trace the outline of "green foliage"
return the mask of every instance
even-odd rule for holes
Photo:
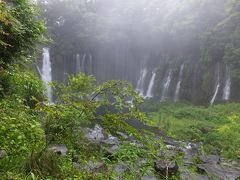
[[[36,100],[41,101],[45,98],[44,91],[45,90],[44,87],[43,83],[40,78],[36,76],[37,75],[32,72],[28,71],[23,71],[16,68],[12,68],[8,70],[8,80],[9,86],[8,93],[22,98],[25,104],[31,107],[34,107],[36,103]]]
[[[43,33],[45,32],[45,28],[43,22],[37,18],[38,12],[35,6],[27,0],[15,1],[17,0],[12,0],[7,2],[0,2],[0,20],[1,24],[0,31],[0,61],[4,63],[0,65],[6,68],[6,65],[12,62],[25,62],[31,60],[31,56],[33,56],[36,51],[36,44],[43,41]]]
[[[29,107],[25,106],[21,103],[22,99],[17,99],[13,100],[2,100],[0,103],[1,122],[0,133],[1,137],[3,137],[0,142],[0,147],[6,151],[9,156],[20,156],[29,153],[34,150],[41,148],[44,144],[44,133],[38,121],[38,118],[32,111]]]
[[[56,103],[50,106],[46,104],[39,103],[38,108],[44,117],[42,122],[46,131],[47,141],[50,142],[54,141],[56,142],[74,145],[73,142],[77,142],[76,139],[78,139],[80,134],[78,131],[79,126],[84,123],[88,123],[93,122],[98,119],[101,119],[104,127],[110,131],[113,131],[117,129],[132,129],[135,133],[138,133],[125,122],[127,119],[134,118],[144,119],[144,115],[139,110],[137,106],[142,100],[133,89],[131,85],[126,82],[118,81],[112,81],[106,82],[99,86],[94,86],[95,79],[91,76],[87,76],[83,74],[80,74],[76,76],[69,76],[69,83],[66,85],[59,83],[52,83],[55,92],[57,97]],[[135,105],[133,108],[127,101],[129,99],[133,99]],[[105,113],[98,114],[97,112],[100,107]],[[99,102],[96,98],[102,98]]]
[[[240,133],[239,135],[240,128],[239,124],[240,114],[240,108],[239,104],[229,104],[217,105],[209,108],[203,107],[199,107],[183,104],[178,104],[164,103],[166,104],[156,105],[154,111],[158,110],[159,111],[149,113],[150,117],[149,124],[157,126],[161,129],[167,132],[167,134],[171,136],[180,140],[196,141],[200,141],[204,142],[205,149],[208,151],[214,147],[218,147],[223,155],[229,158],[234,158],[239,157],[239,141]]]

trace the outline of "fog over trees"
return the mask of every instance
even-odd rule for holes
[[[38,180],[42,179],[53,180],[57,179],[96,180],[155,180],[159,179],[172,180],[200,180],[204,179],[235,180],[240,179],[240,0],[0,0],[0,180]]]
[[[198,103],[209,103],[214,93],[216,81],[216,68],[219,63],[220,69],[220,79],[221,83],[220,92],[216,96],[217,101],[222,101],[224,83],[226,76],[226,65],[231,69],[231,76],[232,88],[231,99],[239,100],[239,92],[237,91],[240,82],[238,77],[239,61],[239,2],[230,0],[197,0],[191,1],[187,0],[179,1],[172,0],[150,1],[141,0],[117,1],[102,0],[90,1],[64,0],[60,1],[54,0],[52,1],[38,1],[44,10],[44,16],[49,30],[55,43],[52,49],[52,58],[56,58],[54,74],[56,79],[64,81],[63,75],[58,73],[58,69],[64,69],[69,73],[74,73],[78,71],[76,67],[77,55],[86,60],[81,65],[85,68],[84,72],[95,75],[99,81],[111,79],[123,79],[131,82],[136,86],[141,74],[142,69],[146,68],[148,72],[144,84],[144,91],[146,94],[148,82],[151,80],[151,74],[154,68],[159,68],[157,73],[156,80],[154,87],[154,96],[160,98],[163,90],[162,87],[163,82],[169,68],[173,70],[173,75],[172,82],[169,89],[169,98],[173,99],[181,64],[186,64],[183,74],[183,80],[180,95],[180,99]],[[64,65],[65,61],[69,62]]]

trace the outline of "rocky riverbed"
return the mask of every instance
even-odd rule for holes
[[[159,179],[165,179],[169,177],[174,176],[179,179],[186,180],[209,180],[213,179],[226,180],[234,180],[240,178],[240,170],[237,161],[230,162],[219,155],[217,151],[210,154],[206,154],[201,150],[202,145],[201,143],[185,142],[176,141],[170,138],[157,135],[155,139],[163,138],[165,148],[164,152],[161,147],[155,155],[155,159],[149,162],[148,156],[139,158],[138,162],[131,166],[128,161],[117,163],[111,167],[121,180],[122,175],[133,168],[136,172],[136,179],[150,180]],[[104,152],[106,158],[112,159],[118,151],[121,144],[128,142],[138,148],[147,150],[144,144],[122,132],[116,132],[116,136],[106,133],[104,129],[99,125],[95,125],[95,128],[86,128],[82,129],[87,139],[93,144],[100,146]],[[84,165],[78,164],[77,155],[73,155],[73,166],[81,171],[84,170],[93,173],[103,173],[109,169],[104,161],[95,162],[90,161]],[[51,145],[48,149],[58,154],[66,156],[67,152],[66,146],[62,145]],[[150,162],[152,162],[152,165],[153,171],[145,176],[140,176],[140,170],[142,166]],[[181,160],[178,162],[179,156]]]

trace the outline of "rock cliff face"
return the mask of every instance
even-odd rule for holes
[[[94,52],[81,52],[68,55],[57,55],[52,52],[52,67],[53,79],[66,83],[67,74],[75,74],[81,72],[90,75],[94,75],[98,82],[114,79],[125,80],[131,82],[142,97],[147,99],[151,99],[162,101],[187,101],[196,104],[212,105],[218,103],[230,100],[233,101],[240,101],[240,95],[238,79],[234,75],[234,68],[222,62],[211,63],[207,64],[200,61],[193,62],[192,60],[182,58],[180,59],[172,58],[172,59],[165,55],[154,56],[149,53],[145,55],[142,53],[135,56],[134,53],[129,50],[119,49],[113,52],[114,47],[109,47],[109,52],[107,48]]]

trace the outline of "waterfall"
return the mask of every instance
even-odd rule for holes
[[[149,84],[145,98],[148,99],[152,98],[153,96],[153,91],[154,85],[156,74],[156,73],[154,70],[152,73],[152,76]]]
[[[81,60],[81,72],[86,73],[85,68],[85,63],[86,65],[85,61],[86,59],[86,55],[85,52]]]
[[[216,82],[214,94],[210,102],[210,105],[213,105],[215,101],[219,91],[220,85],[220,68],[218,63],[217,68],[217,81]]]
[[[93,73],[93,59],[91,53],[89,56],[89,62],[88,67],[89,65],[88,70],[89,75],[92,75]]]
[[[228,100],[230,99],[231,89],[231,74],[230,69],[226,64],[226,79],[225,86],[223,90],[223,100]]]
[[[81,71],[81,61],[80,56],[78,53],[76,56],[76,73],[82,72]]]
[[[167,77],[164,82],[163,87],[162,95],[161,98],[161,102],[165,101],[167,97],[168,91],[171,81],[172,74],[172,70],[170,69],[168,73]]]
[[[141,70],[140,77],[138,81],[136,91],[139,92],[140,96],[143,97],[144,97],[144,86],[145,80],[147,73],[147,69],[145,68]]]
[[[45,84],[46,84],[47,90],[47,94],[50,104],[52,101],[52,90],[50,86],[49,85],[49,84],[52,80],[51,63],[50,59],[49,50],[48,48],[43,48],[43,62],[42,66],[41,77]]]
[[[174,101],[177,102],[179,99],[180,90],[182,81],[183,72],[184,68],[184,64],[182,64],[180,70],[179,74],[179,78],[176,88],[174,97]]]

